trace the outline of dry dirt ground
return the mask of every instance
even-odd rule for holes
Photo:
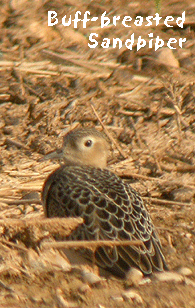
[[[195,308],[195,94],[195,0],[182,0],[163,1],[160,13],[162,17],[160,24],[145,27],[147,17],[156,13],[153,1],[77,1],[73,0],[61,1],[53,1],[1,0],[0,8],[0,148],[0,307],[130,307],[159,308],[164,307]],[[170,281],[167,276],[163,282],[153,276],[142,285],[133,285],[128,281],[121,281],[111,277],[106,280],[97,281],[98,277],[86,277],[83,267],[75,267],[67,261],[66,256],[51,248],[43,248],[43,242],[53,242],[75,227],[78,222],[68,224],[58,220],[45,222],[40,199],[40,194],[43,182],[47,175],[58,166],[58,162],[40,160],[44,155],[61,145],[64,133],[76,126],[94,126],[101,129],[101,121],[115,140],[113,147],[114,154],[110,159],[109,167],[125,179],[138,190],[146,201],[154,223],[158,230],[166,259],[170,269],[178,273],[178,268],[182,269],[185,275],[174,276]],[[65,15],[74,17],[75,11],[90,11],[91,15],[99,17],[106,11],[112,22],[113,16],[132,16],[131,28],[125,28],[119,20],[116,26],[111,22],[108,27],[100,28],[100,20],[88,22],[85,29],[80,22],[77,29],[72,24],[65,28],[61,23],[61,18]],[[148,33],[153,33],[155,39],[158,35],[166,44],[170,38],[186,38],[182,48],[175,44],[176,49],[162,48],[156,51],[148,46]],[[102,48],[100,44],[103,38],[119,38],[123,40],[123,48]],[[60,22],[52,28],[47,25],[47,10],[56,10]],[[99,45],[93,49],[88,47],[90,33],[97,33]],[[135,33],[135,42],[131,51],[126,48],[124,42]],[[183,29],[177,26],[176,19],[185,11],[186,20]],[[147,45],[137,51],[136,41],[139,35],[147,41]],[[133,23],[136,16],[144,16],[144,24],[138,28]],[[163,22],[167,15],[175,17],[169,28]]]

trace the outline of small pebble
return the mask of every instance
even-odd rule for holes
[[[91,272],[85,271],[84,272],[83,270],[82,275],[84,282],[88,283],[90,285],[95,285],[99,284],[103,281],[105,281],[105,279],[98,276]]]
[[[160,62],[165,65],[169,65],[174,67],[178,67],[177,68],[181,65],[179,65],[179,61],[176,58],[172,50],[167,47],[163,48],[157,52],[156,53],[156,57],[159,61]]]
[[[122,296],[111,296],[111,299],[118,302],[123,302],[124,300]]]
[[[125,301],[129,301],[129,300],[137,303],[138,304],[143,304],[143,300],[141,296],[136,292],[132,290],[127,290],[129,291],[126,291],[122,293],[122,297],[123,297]]]
[[[158,273],[154,273],[153,276],[158,280],[163,282],[172,281],[179,282],[183,281],[183,276],[175,272],[171,272],[163,271],[165,272]]]
[[[143,285],[150,284],[151,283],[151,279],[149,278],[143,278],[139,283],[139,285]]]
[[[132,267],[128,272],[127,274],[127,278],[128,284],[137,286],[141,281],[143,278],[143,273],[139,270],[135,268]]]
[[[178,273],[184,276],[188,276],[192,275],[192,270],[186,267],[181,267],[177,269],[177,273]]]

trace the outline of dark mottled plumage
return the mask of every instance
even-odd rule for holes
[[[113,173],[106,169],[94,167],[93,161],[83,162],[72,160],[73,155],[70,150],[70,148],[79,155],[79,151],[90,152],[90,148],[95,147],[96,142],[102,142],[105,147],[104,156],[105,161],[107,160],[108,146],[106,139],[101,133],[91,129],[72,131],[65,139],[62,153],[66,163],[51,174],[46,180],[43,189],[42,196],[44,209],[46,217],[83,217],[84,223],[73,233],[73,237],[78,240],[94,240],[98,239],[105,240],[141,240],[144,245],[139,247],[132,246],[102,247],[97,248],[95,252],[95,259],[98,265],[110,271],[117,276],[124,277],[131,266],[137,267],[145,274],[151,274],[153,270],[161,271],[167,268],[166,266],[159,239],[146,208],[141,197],[134,189]],[[101,155],[102,148],[100,152],[96,147],[96,154]],[[94,143],[89,146],[90,140]],[[86,148],[82,146],[85,144]]]

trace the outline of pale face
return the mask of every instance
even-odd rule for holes
[[[65,138],[65,143],[63,149],[63,157],[67,162],[84,165],[88,165],[96,167],[105,168],[107,164],[107,160],[109,152],[109,146],[107,142],[104,137],[102,137],[99,135],[91,134],[89,133],[84,136],[80,136],[78,137],[75,133],[75,139],[73,134],[72,138],[66,142]]]

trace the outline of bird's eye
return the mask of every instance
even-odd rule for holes
[[[83,144],[87,147],[91,147],[92,145],[92,140],[88,139],[90,140],[88,140]]]

